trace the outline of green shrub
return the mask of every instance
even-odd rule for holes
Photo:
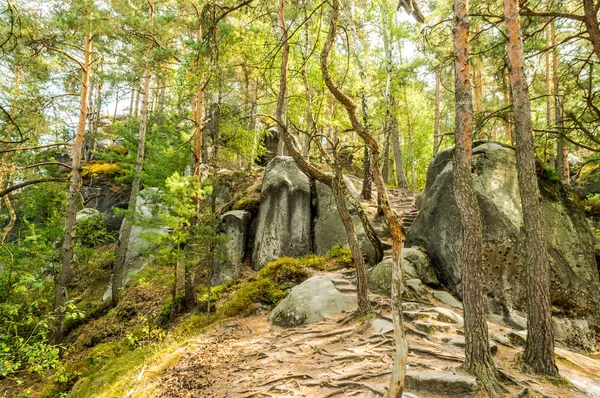
[[[335,245],[326,256],[326,258],[329,262],[333,262],[341,268],[349,267],[353,266],[354,262],[351,251],[348,247],[337,245]]]
[[[78,222],[76,234],[82,245],[92,247],[96,247],[96,246],[109,243],[115,240],[114,235],[107,231],[105,221],[107,216],[102,213],[98,213]]]
[[[552,183],[556,183],[560,181],[560,178],[556,173],[554,169],[550,167],[545,167],[547,168],[544,168],[541,175],[541,179]]]

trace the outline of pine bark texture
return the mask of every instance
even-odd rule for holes
[[[551,318],[550,285],[548,266],[549,261],[544,233],[543,218],[540,201],[540,195],[536,173],[533,139],[530,101],[524,68],[524,56],[519,17],[519,5],[517,0],[504,0],[504,13],[506,26],[510,81],[512,90],[515,127],[516,154],[521,201],[523,209],[526,244],[528,250],[526,258],[528,294],[527,304],[528,310],[527,339],[523,360],[533,371],[550,376],[557,376],[558,372],[554,357],[554,342]]]
[[[584,20],[587,31],[595,53],[600,61],[600,25],[598,19],[598,10],[594,0],[583,0],[584,16]]]
[[[67,291],[71,278],[71,272],[73,260],[76,229],[76,216],[78,209],[80,196],[81,178],[82,153],[86,122],[87,120],[90,89],[90,83],[93,34],[88,32],[85,39],[84,58],[82,65],[82,87],[80,95],[80,113],[75,137],[71,153],[72,159],[66,214],[65,231],[61,254],[61,270],[55,281],[54,326],[54,340],[56,344],[60,344],[64,337],[65,305],[68,299]],[[91,19],[91,10],[89,16]]]
[[[460,216],[462,231],[462,240],[459,256],[462,267],[462,288],[465,324],[465,360],[463,367],[474,374],[491,390],[497,382],[497,375],[490,350],[482,281],[483,249],[483,226],[479,206],[473,185],[471,170],[472,159],[473,109],[471,89],[472,70],[469,60],[470,54],[468,8],[468,0],[455,0],[454,9],[455,98],[456,102],[455,147],[453,167],[453,190]]]

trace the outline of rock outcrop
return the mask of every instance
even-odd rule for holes
[[[436,287],[439,283],[434,269],[428,256],[420,248],[414,247],[412,248],[404,248],[402,251],[402,265],[405,273],[405,277],[408,278],[407,286],[412,288],[418,294],[420,289],[414,281],[420,281],[425,284]],[[368,280],[369,288],[374,291],[389,296],[391,295],[392,272],[393,263],[393,259],[389,257],[383,260],[370,271]]]
[[[211,282],[211,286],[216,286],[227,282],[239,276],[242,266],[248,235],[250,216],[250,212],[238,210],[225,213],[221,217],[221,222],[217,231],[226,235],[227,241],[221,248],[213,260]]]
[[[527,251],[524,245],[522,210],[519,193],[515,151],[511,148],[494,142],[476,142],[473,151],[473,180],[484,224],[484,272],[483,283],[490,308],[493,312],[502,313],[511,309],[524,310],[526,306],[526,265]],[[580,205],[569,191],[561,185],[540,180],[545,231],[550,259],[551,287],[551,299],[557,313],[563,317],[597,320],[600,307],[600,289],[598,271],[594,255],[593,238]],[[461,297],[461,268],[458,258],[461,241],[461,226],[452,188],[452,167],[453,147],[439,153],[429,167],[426,186],[420,201],[420,213],[408,232],[407,244],[422,246],[428,251],[440,281]]]
[[[316,181],[316,190],[317,212],[314,227],[315,254],[324,255],[337,245],[343,246],[348,244],[348,238],[343,224],[331,189],[324,184]],[[376,260],[376,256],[375,249],[369,240],[365,232],[362,224],[354,208],[349,204],[346,205],[352,217],[361,249],[368,263],[374,264]],[[353,185],[346,181],[346,184]]]
[[[312,250],[311,229],[311,191],[309,178],[299,169],[291,157],[280,156],[274,158],[266,167],[262,185],[261,200],[252,258],[252,266],[255,270],[259,270],[268,263],[278,258],[286,256],[299,257],[309,254]]]
[[[139,192],[136,204],[136,218],[141,222],[135,223],[132,227],[124,268],[124,273],[123,284],[124,284],[151,261],[146,252],[152,245],[151,239],[147,238],[152,234],[159,235],[168,233],[168,228],[163,225],[159,215],[166,211],[165,206],[162,201],[164,193],[157,188],[147,188]],[[110,283],[102,299],[107,300],[111,294],[111,287]],[[123,223],[130,222],[126,219]]]
[[[269,317],[269,322],[274,325],[285,327],[290,327],[318,322],[328,317],[338,315],[344,309],[358,305],[356,295],[352,294],[346,295],[339,292],[331,281],[327,276],[314,276],[291,289],[289,295],[274,308]]]

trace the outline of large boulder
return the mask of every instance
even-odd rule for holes
[[[103,222],[104,218],[101,212],[93,208],[85,208],[76,213],[76,221],[77,225],[87,222],[91,220]]]
[[[482,280],[491,311],[504,312],[511,309],[526,310],[526,251],[523,228],[523,212],[520,199],[515,152],[512,148],[493,142],[475,142],[473,152],[473,181],[483,220],[484,267]],[[560,184],[540,180],[545,233],[550,260],[551,288],[551,298],[557,314],[568,317],[597,319],[600,306],[599,277],[594,255],[593,238],[581,207],[570,192]],[[461,224],[453,193],[452,174],[453,147],[439,153],[428,169],[426,186],[421,199],[420,212],[407,235],[407,244],[423,246],[430,255],[439,278],[457,296],[461,297],[461,268],[459,260],[459,250],[461,246]]]
[[[260,205],[252,259],[252,266],[255,270],[259,270],[268,263],[278,258],[286,256],[295,257],[300,257],[311,253],[312,248],[311,235],[311,191],[309,178],[299,169],[291,157],[279,156],[272,159],[266,167],[262,184]]]
[[[250,215],[247,211],[238,210],[228,212],[222,215],[220,224],[217,231],[226,235],[227,240],[213,260],[211,282],[211,286],[216,286],[227,282],[238,277],[240,273],[242,266],[248,234]]]
[[[326,276],[321,275],[312,277],[291,289],[289,295],[284,299],[274,308],[269,317],[269,321],[271,324],[283,327],[291,327],[318,322],[326,318],[338,315],[343,310],[357,305],[357,299],[355,294],[346,295],[339,292],[330,279]]]
[[[402,264],[405,276],[409,281],[414,279],[419,280],[428,285],[437,286],[439,283],[429,257],[420,248],[414,247],[412,248],[404,248],[402,251]],[[391,295],[393,260],[391,257],[386,257],[370,271],[368,281],[369,288],[373,291],[389,296]],[[420,289],[412,287],[415,291]],[[412,281],[411,285],[416,285]],[[410,286],[407,281],[407,285]]]
[[[123,285],[128,282],[130,278],[150,263],[151,259],[148,254],[153,244],[152,236],[168,234],[169,230],[161,221],[160,215],[167,210],[163,202],[163,197],[164,193],[157,188],[147,188],[139,192],[136,204],[136,222],[132,226],[124,267]],[[110,283],[103,297],[103,301],[111,297],[111,285]],[[130,221],[124,220],[123,226]]]
[[[331,188],[318,181],[316,182],[317,212],[314,228],[315,253],[319,255],[324,255],[337,245],[343,246],[348,244],[347,235],[338,210]],[[355,210],[351,205],[346,204],[353,220],[357,237],[362,251],[368,263],[374,264],[376,260],[376,253],[364,230],[362,223]],[[345,181],[347,185],[352,183]]]

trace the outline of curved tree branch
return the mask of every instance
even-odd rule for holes
[[[62,178],[39,178],[41,179],[32,180],[28,181],[9,187],[2,191],[0,191],[0,197],[4,197],[12,192],[25,187],[36,184],[50,182],[66,182],[69,180]]]

